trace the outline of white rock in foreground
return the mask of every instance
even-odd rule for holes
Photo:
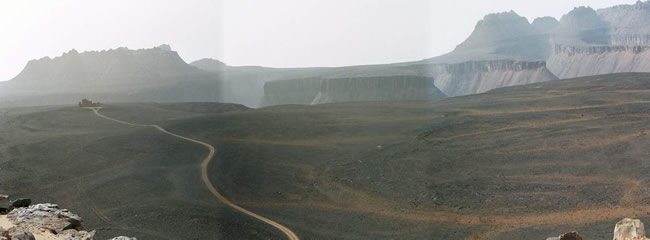
[[[614,235],[613,240],[642,240],[646,239],[646,235],[643,223],[639,219],[635,219],[625,218],[617,223],[614,230]]]

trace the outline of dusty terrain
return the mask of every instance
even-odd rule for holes
[[[209,104],[133,104],[107,105],[102,111],[104,115],[130,122],[159,125],[172,132],[215,145],[216,157],[209,166],[208,174],[217,190],[237,204],[287,226],[303,239],[522,239],[542,239],[572,230],[579,230],[586,239],[612,239],[612,225],[624,217],[639,218],[646,223],[650,218],[650,149],[650,74],[618,74],[550,82],[495,90],[484,94],[429,102],[361,103],[331,104],[312,106],[285,105],[253,110],[233,105]],[[201,182],[200,164],[208,152],[203,146],[176,139],[147,127],[127,126],[97,117],[91,111],[65,107],[0,109],[0,192],[31,197],[40,203],[52,199],[85,217],[87,228],[98,229],[99,237],[120,234],[152,239],[201,239],[218,237],[228,239],[283,239],[282,233],[265,224],[237,212],[220,203]]]

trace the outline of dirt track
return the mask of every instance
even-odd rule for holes
[[[108,117],[98,112],[102,107],[97,108],[91,108],[97,116],[126,125],[141,127],[152,127],[165,134],[188,141],[202,145],[209,149],[209,154],[206,156],[201,165],[201,173],[203,181],[206,186],[214,196],[218,198],[221,202],[236,210],[270,225],[283,232],[289,240],[299,240],[300,238],[292,231],[288,228],[272,220],[254,213],[235,204],[220,193],[216,189],[211,182],[208,176],[207,171],[208,166],[213,158],[215,153],[215,148],[210,144],[197,140],[172,133],[157,125],[147,125],[131,123]],[[104,219],[99,212],[96,212],[100,217]]]

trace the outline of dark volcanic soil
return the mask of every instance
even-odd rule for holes
[[[210,166],[210,177],[216,187],[234,202],[289,227],[303,239],[473,239],[543,239],[571,230],[578,230],[590,239],[611,239],[614,223],[624,217],[637,217],[648,223],[650,212],[650,74],[615,74],[500,89],[483,94],[431,102],[357,103],[310,106],[280,106],[251,110],[233,105],[209,104],[142,104],[110,105],[101,111],[106,115],[131,122],[159,124],[173,132],[210,143],[217,148],[217,157]],[[128,127],[96,117],[91,112],[69,107],[45,107],[24,109],[10,109],[0,116],[0,192],[31,197],[40,202],[55,201],[85,216],[89,228],[100,228],[101,237],[122,233],[150,239],[260,238],[283,239],[279,231],[222,206],[201,184],[199,164],[207,152],[203,147],[166,136],[150,128]]]

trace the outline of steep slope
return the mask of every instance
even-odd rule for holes
[[[567,78],[587,76],[612,73],[633,72],[650,72],[650,46],[588,46],[578,47],[556,46],[553,53],[548,61],[548,68],[560,78]]]
[[[494,89],[505,87],[556,80],[559,79],[546,68],[545,62],[541,61],[494,60],[492,61],[475,61],[453,64],[440,64],[429,66],[420,66],[427,76],[435,77],[435,85],[446,94],[449,96],[457,96],[481,93]]]
[[[294,79],[269,81],[264,84],[264,91],[263,106],[286,104],[301,104],[358,101],[399,100],[425,100],[438,99],[443,96],[459,96],[480,93],[498,88],[547,81],[559,79],[549,71],[543,61],[495,60],[489,61],[473,61],[451,64],[398,64],[386,66],[360,67],[349,69],[343,68],[317,74],[313,77]],[[433,83],[435,88],[428,86],[429,81]]]
[[[407,65],[408,68],[417,69],[422,75],[435,78],[435,85],[448,96],[457,96],[481,93],[492,89],[531,83],[549,81],[559,79],[546,68],[545,60],[551,55],[550,35],[559,25],[558,21],[551,17],[546,17],[535,19],[532,24],[525,18],[512,11],[495,14],[489,14],[479,21],[471,35],[451,52],[447,54],[422,61],[417,64]]]

